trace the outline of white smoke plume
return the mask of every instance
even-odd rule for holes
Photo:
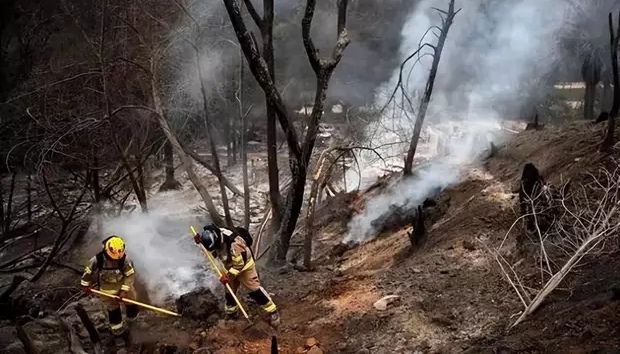
[[[558,0],[524,1],[500,1],[473,0],[456,2],[456,8],[462,8],[449,32],[440,63],[434,90],[416,155],[416,161],[430,161],[409,178],[403,180],[392,186],[383,194],[369,200],[364,213],[356,216],[350,221],[348,234],[343,242],[363,242],[377,235],[372,222],[386,213],[394,206],[416,207],[433,192],[458,182],[463,168],[473,163],[490,148],[492,142],[496,144],[503,139],[501,125],[502,120],[529,117],[521,110],[544,97],[544,76],[552,70],[557,58],[556,38],[564,23],[564,18],[569,6],[566,1]],[[374,155],[364,153],[361,160],[362,187],[367,186],[383,172],[385,162],[390,167],[401,166],[411,137],[416,112],[405,113],[388,109],[377,123],[369,126],[366,131],[369,142],[388,159],[379,162]],[[403,28],[399,55],[403,59],[418,48],[424,34],[430,26],[440,24],[440,20],[434,8],[447,9],[448,0],[423,0],[417,4]],[[408,78],[408,93],[418,102],[424,88],[432,60],[431,56],[422,58],[409,75],[411,67],[405,68],[404,76]],[[398,68],[389,80],[377,90],[376,106],[383,106],[397,83],[399,73]],[[355,181],[358,171],[351,171],[346,178]],[[436,42],[436,37],[429,33],[424,41]]]
[[[199,229],[207,221],[204,216],[190,208],[194,205],[181,191],[173,191],[159,194],[149,199],[149,213],[141,213],[137,211],[116,217],[103,218],[103,235],[120,235],[126,242],[127,254],[134,263],[139,281],[146,286],[150,300],[158,304],[177,297],[198,287],[215,287],[214,279],[203,256],[195,245],[190,234],[190,224]]]

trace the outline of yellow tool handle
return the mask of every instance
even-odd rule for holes
[[[120,297],[120,296],[110,294],[94,289],[90,289],[90,291],[98,295],[118,300],[127,303],[139,306],[157,312],[177,317],[181,317],[181,315],[175,312],[143,303],[129,299]]]
[[[214,269],[220,278],[222,276],[222,272],[218,266],[216,261],[209,251],[201,244],[197,244],[200,248],[205,256],[208,258]],[[251,321],[248,315],[235,293],[232,289],[229,284],[224,285],[233,298],[235,302],[239,308],[246,319],[251,323]],[[194,235],[198,235],[194,227],[190,226],[191,231]]]

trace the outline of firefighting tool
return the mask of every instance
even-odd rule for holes
[[[221,270],[212,254],[206,249],[202,243],[196,245],[199,246],[204,255],[208,258],[212,266],[221,280],[222,277],[222,270]],[[248,315],[235,293],[232,289],[229,284],[225,284],[226,289],[228,290],[237,305],[246,319],[252,324],[252,322]],[[191,231],[193,236],[197,234],[196,229],[192,226],[190,226]]]
[[[178,317],[181,317],[181,315],[175,312],[143,303],[115,295],[113,295],[94,289],[90,289],[90,292],[105,297],[113,299],[138,306],[160,313]]]

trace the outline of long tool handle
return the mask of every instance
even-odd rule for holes
[[[204,255],[208,258],[212,266],[220,278],[222,276],[222,272],[218,266],[216,261],[210,252],[201,244],[197,244],[202,251]],[[232,289],[229,284],[224,285],[233,298],[235,302],[246,319],[251,323],[252,323],[248,315],[235,293]],[[197,233],[194,227],[190,226],[191,231],[193,236],[197,234]]]
[[[135,305],[157,312],[177,317],[181,317],[181,315],[175,312],[143,303],[133,300],[121,297],[116,295],[112,295],[95,289],[90,289],[90,291],[98,295],[109,298],[118,300],[126,303]]]

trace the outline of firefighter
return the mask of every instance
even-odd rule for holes
[[[267,292],[261,285],[252,252],[250,248],[252,241],[251,235],[245,228],[237,227],[231,230],[226,228],[220,228],[215,225],[211,224],[204,227],[202,232],[194,236],[195,242],[202,245],[220,259],[226,268],[219,281],[224,285],[229,284],[235,295],[241,285],[249,291],[249,295],[269,316],[269,322],[274,328],[280,324],[280,318],[277,307]],[[228,318],[237,318],[239,309],[231,293],[225,292],[225,313]]]
[[[121,237],[114,235],[107,238],[102,242],[103,248],[100,252],[90,259],[85,267],[80,283],[85,292],[89,294],[91,288],[96,288],[101,291],[112,295],[116,295],[125,298],[135,300],[136,296],[134,285],[135,271],[132,263],[127,256],[125,252],[125,242]],[[114,299],[102,298],[106,308],[111,332],[116,335],[122,335],[125,329],[120,303]],[[138,307],[134,305],[125,304],[126,315],[129,320],[135,319],[138,314]]]

